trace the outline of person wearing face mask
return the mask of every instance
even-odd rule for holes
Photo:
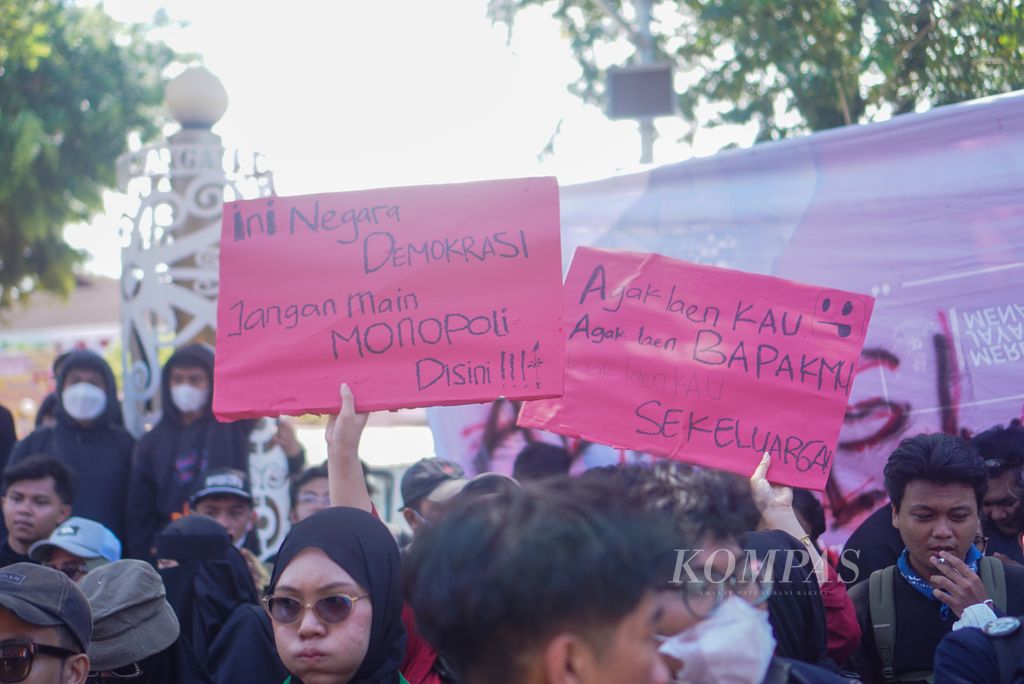
[[[582,479],[608,479],[616,482],[626,497],[672,521],[679,535],[673,571],[657,593],[663,618],[659,627],[662,642],[659,650],[673,673],[674,681],[690,684],[750,683],[757,684],[837,684],[848,681],[825,668],[778,655],[783,641],[775,630],[792,627],[787,621],[774,620],[769,607],[776,591],[784,592],[784,586],[775,587],[758,561],[758,544],[748,546],[745,534],[756,525],[760,515],[751,491],[754,485],[733,474],[663,460],[652,467],[641,465],[595,469],[583,473]],[[819,625],[802,624],[804,638],[818,643],[824,652],[824,617]]]
[[[254,421],[240,421],[225,424],[217,422],[212,413],[214,353],[208,345],[194,344],[179,348],[165,364],[161,376],[161,419],[153,429],[140,440],[135,452],[128,506],[128,527],[125,542],[127,556],[151,560],[155,536],[178,514],[186,512],[186,502],[201,477],[209,470],[227,467],[248,473],[249,436]],[[300,473],[306,457],[292,427],[283,421],[275,440],[287,452],[290,474]]]
[[[120,413],[116,383],[110,367],[102,357],[89,350],[76,350],[66,355],[58,367],[56,425],[38,428],[14,446],[8,467],[33,454],[45,454],[64,462],[76,475],[79,483],[78,492],[72,504],[75,514],[104,524],[119,538],[124,539],[126,527],[125,509],[130,480],[132,453],[136,440],[114,420]]]

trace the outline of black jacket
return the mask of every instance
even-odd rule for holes
[[[12,465],[32,454],[46,454],[66,463],[78,477],[78,490],[72,506],[75,515],[98,521],[112,530],[119,539],[124,539],[126,528],[125,512],[131,469],[131,461],[135,440],[116,420],[120,413],[114,376],[108,364],[99,356],[91,351],[79,350],[70,353],[61,365],[57,380],[57,426],[38,428],[14,446],[8,465]],[[85,428],[67,413],[61,401],[65,379],[70,369],[85,367],[101,372],[106,385],[107,403],[104,413]]]
[[[208,346],[196,344],[183,347],[175,352],[164,366],[161,378],[162,417],[155,427],[138,442],[133,459],[126,545],[126,555],[137,558],[148,558],[156,536],[171,520],[173,514],[182,512],[194,483],[207,469],[229,467],[248,473],[249,434],[253,424],[251,420],[225,424],[217,422],[213,415],[211,400],[207,402],[199,419],[186,426],[170,395],[169,378],[173,366],[201,367],[206,371],[210,384],[210,396],[212,400],[214,353]]]
[[[957,617],[950,609],[943,618],[940,603],[925,597],[915,589],[897,572],[895,576],[894,598],[896,619],[894,657],[894,668],[897,674],[909,672],[931,670],[938,645],[951,630]],[[848,665],[860,675],[866,684],[883,683],[881,658],[878,654],[870,615],[868,586],[859,586],[850,593],[862,631],[862,643]],[[1007,614],[1014,615],[1024,614],[1024,567],[1004,565],[1007,596]]]
[[[899,531],[892,526],[892,504],[886,504],[867,517],[851,534],[844,547],[844,563],[851,563],[857,567],[857,573],[848,570],[844,564],[839,569],[840,578],[850,587],[869,578],[872,572],[895,564],[904,547]]]

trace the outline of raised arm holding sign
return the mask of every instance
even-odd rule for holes
[[[359,398],[359,411],[480,402],[504,396],[516,399],[559,396],[562,390],[561,273],[557,183],[552,177],[237,201],[225,205],[223,218],[214,412],[222,420],[281,414],[324,413],[336,411],[338,379],[347,382]]]
[[[782,484],[821,489],[826,481],[873,304],[871,297],[794,283],[776,278],[692,264],[660,256],[581,248],[576,253],[565,283],[566,388],[563,398],[528,402],[520,413],[519,424],[749,475],[767,451],[772,457],[771,479]]]

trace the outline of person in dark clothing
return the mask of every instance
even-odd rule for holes
[[[138,558],[152,558],[152,549],[156,534],[169,523],[175,514],[182,513],[198,478],[210,469],[231,468],[248,473],[249,436],[255,422],[243,420],[231,423],[218,423],[212,413],[214,353],[208,345],[194,344],[179,348],[165,364],[161,376],[161,419],[151,431],[141,438],[135,450],[128,505],[127,555]],[[291,475],[300,472],[304,463],[304,453],[289,424],[283,422],[275,441],[286,451]]]
[[[851,534],[846,543],[842,554],[843,562],[837,569],[840,577],[846,584],[849,589],[868,578],[873,572],[895,564],[905,546],[898,531],[893,525],[893,516],[891,502],[883,506],[867,517]]]
[[[931,675],[936,648],[958,619],[962,625],[980,608],[990,612],[993,598],[979,576],[982,556],[973,543],[980,521],[980,506],[987,482],[984,463],[971,444],[957,437],[942,434],[919,435],[903,440],[890,457],[885,468],[885,484],[893,504],[892,524],[897,528],[905,545],[890,576],[879,570],[876,600],[891,588],[892,601],[889,615],[875,614],[871,598],[871,580],[859,584],[850,592],[862,630],[862,644],[848,664],[868,683],[887,681],[924,681]],[[1024,612],[1024,567],[1004,565],[997,559],[984,559],[988,567],[997,567],[1005,573],[1005,605],[999,607],[1015,615]],[[879,639],[891,636],[891,672],[885,672],[885,650],[880,650]],[[892,581],[888,588],[880,586],[884,581]]]
[[[991,622],[980,628],[965,628],[948,634],[937,647],[935,657],[935,684],[1024,684],[1024,630],[1021,625],[1024,621],[1023,617],[1005,617]]]
[[[268,625],[255,609],[259,604],[257,592],[245,561],[220,523],[203,516],[191,515],[179,519],[169,525],[157,538],[156,546],[161,575],[167,588],[167,599],[177,614],[183,636],[217,682],[281,682],[286,673],[270,643],[268,652],[257,644],[241,639],[241,635],[256,636],[269,633]]]
[[[996,426],[975,436],[971,441],[984,460],[988,478],[987,490],[982,502],[983,522],[983,533],[986,540],[986,554],[998,556],[1001,560],[1024,564],[1024,551],[1021,546],[1021,536],[1024,531],[1024,453],[1024,430],[1019,421],[1015,421],[1008,427]]]
[[[8,534],[0,553],[0,567],[19,562],[36,563],[29,555],[29,550],[36,542],[47,539],[59,525],[70,517],[72,510],[70,503],[75,497],[76,483],[75,476],[65,464],[51,457],[41,454],[28,457],[8,467],[3,473],[3,512]]]
[[[540,442],[526,444],[516,457],[511,477],[520,482],[534,481],[556,476],[569,474],[573,459],[567,449],[562,446]]]
[[[4,406],[0,404],[0,472],[4,468],[7,459],[13,447],[17,440],[15,425],[12,413]]]
[[[78,491],[72,506],[76,514],[102,523],[123,540],[126,528],[125,513],[134,439],[125,429],[112,421],[120,411],[114,377],[109,365],[98,355],[88,350],[78,350],[68,354],[59,367],[57,382],[57,426],[37,429],[15,445],[8,465],[13,465],[32,454],[47,454],[67,464],[78,478]]]
[[[827,657],[826,618],[820,590],[813,568],[809,562],[796,562],[808,558],[804,544],[785,532],[778,530],[762,530],[746,534],[742,548],[752,550],[759,561],[771,563],[771,578],[788,578],[787,582],[778,581],[767,603],[770,623],[776,640],[776,656],[800,661],[837,671],[837,666]]]
[[[180,629],[175,613],[165,598],[166,592],[160,576],[148,563],[135,560],[120,560],[91,571],[82,580],[80,586],[88,598],[93,616],[93,636],[87,650],[91,663],[90,681],[106,682],[127,679],[140,684],[211,684],[211,678],[186,642],[180,638]]]

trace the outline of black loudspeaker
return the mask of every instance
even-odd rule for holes
[[[676,95],[673,84],[673,70],[670,64],[663,63],[611,68],[607,74],[607,105],[606,114],[611,119],[643,119],[676,114]]]

